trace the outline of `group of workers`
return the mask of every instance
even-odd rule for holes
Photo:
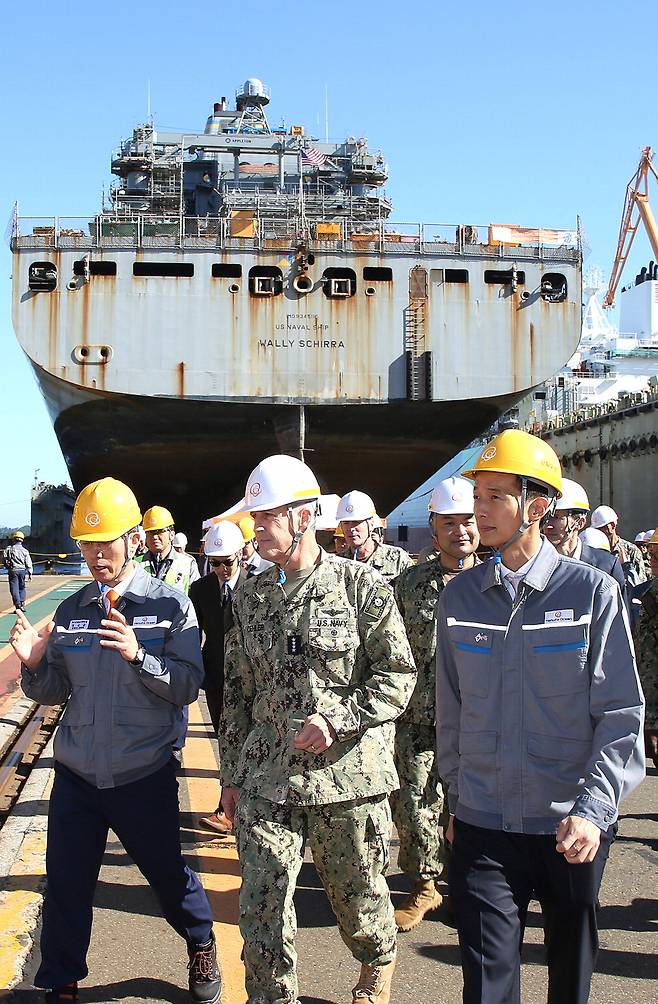
[[[658,579],[646,579],[641,551],[617,535],[617,516],[605,506],[593,511],[591,524],[605,533],[606,549],[581,541],[590,505],[582,488],[562,477],[558,458],[548,443],[518,430],[506,430],[487,444],[471,471],[435,486],[428,507],[433,549],[415,564],[405,551],[382,542],[374,502],[362,491],[347,492],[336,509],[346,555],[329,553],[317,543],[321,489],[311,468],[286,455],[269,456],[251,472],[237,515],[211,523],[203,543],[209,574],[198,577],[187,554],[174,552],[174,517],[157,505],[142,515],[131,489],[108,477],[83,489],[75,503],[71,531],[95,580],[59,605],[52,623],[37,633],[20,609],[10,639],[23,664],[22,689],[41,704],[67,703],[55,741],[55,780],[50,801],[45,902],[37,983],[51,1003],[74,1000],[87,968],[93,894],[110,826],[154,888],[166,919],[187,942],[191,998],[200,1004],[217,1002],[222,992],[210,908],[200,883],[181,856],[173,749],[180,749],[183,710],[204,686],[212,725],[218,736],[221,792],[216,810],[202,822],[220,834],[236,833],[241,873],[240,918],[248,1004],[298,1004],[293,894],[307,845],[331,904],[342,939],[359,966],[352,1004],[390,1004],[398,932],[411,930],[443,901],[437,882],[446,877],[459,936],[466,1004],[520,1004],[520,952],[529,900],[538,898],[543,912],[551,1004],[585,1004],[598,948],[596,909],[604,866],[616,831],[620,801],[644,776],[644,707],[627,610],[633,610],[638,654],[657,687]],[[399,866],[409,879],[408,894],[395,911],[386,883],[392,818],[400,837]],[[658,720],[647,718],[647,747],[655,757]],[[658,573],[658,534],[647,544],[651,570]]]

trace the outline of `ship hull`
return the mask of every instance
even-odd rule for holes
[[[323,491],[341,494],[356,487],[369,491],[382,514],[388,512],[423,481],[515,403],[520,394],[491,399],[447,402],[390,402],[386,405],[298,406],[80,393],[69,397],[66,386],[45,372],[37,373],[75,489],[105,475],[119,478],[132,486],[141,505],[165,504],[174,512],[178,524],[195,540],[202,520],[223,510],[241,498],[248,473],[263,457],[279,452],[295,453],[303,442],[304,457],[320,479]]]

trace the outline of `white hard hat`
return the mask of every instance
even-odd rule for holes
[[[331,494],[320,496],[320,514],[316,519],[315,526],[316,530],[335,530],[338,524],[337,509],[340,498],[337,494]]]
[[[441,515],[460,514],[472,514],[474,510],[474,487],[472,482],[460,477],[450,477],[436,485],[433,489],[428,507],[428,512]]]
[[[592,513],[590,522],[592,527],[599,528],[613,522],[617,523],[618,519],[617,514],[612,507],[605,505],[601,505],[595,509]]]
[[[600,530],[593,527],[588,527],[580,532],[579,537],[582,542],[589,546],[610,551],[610,544],[606,535]]]
[[[247,482],[242,510],[246,512],[257,512],[312,499],[320,499],[321,491],[315,475],[305,463],[288,455],[273,455],[260,462],[250,475]]]
[[[640,543],[644,543],[646,539],[645,531],[639,531],[634,538],[634,543],[638,544]]]
[[[184,551],[187,546],[188,542],[188,538],[185,534],[181,532],[177,532],[174,536],[172,542],[172,546],[175,548],[181,547]]]
[[[576,510],[584,512],[589,512],[590,506],[587,494],[585,490],[581,485],[574,481],[563,477],[562,482],[562,494],[555,507],[555,511],[572,511]]]
[[[336,513],[338,521],[360,521],[371,518],[377,517],[377,513],[373,500],[365,493],[358,490],[352,490],[344,495],[340,500]]]
[[[222,521],[213,525],[208,531],[204,539],[204,552],[207,557],[226,557],[234,555],[244,547],[245,542],[239,527],[234,523],[227,521]]]

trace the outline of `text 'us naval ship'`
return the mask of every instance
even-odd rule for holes
[[[392,224],[385,162],[361,137],[325,143],[308,136],[301,124],[273,129],[268,119],[269,90],[257,78],[237,90],[234,108],[222,97],[200,133],[161,132],[152,122],[138,126],[113,159],[110,206],[91,218],[35,220],[13,215],[13,326],[34,369],[75,487],[108,473],[131,484],[143,505],[166,504],[187,528],[239,498],[250,469],[264,456],[281,451],[306,458],[330,493],[365,486],[384,513],[533,388],[553,375],[575,351],[581,331],[581,255],[578,231],[530,230],[514,226]],[[419,164],[423,163],[423,136],[416,136]]]

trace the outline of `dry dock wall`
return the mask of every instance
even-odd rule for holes
[[[587,491],[592,508],[601,504],[611,505],[620,516],[619,531],[623,537],[632,539],[638,531],[656,527],[658,523],[658,394],[654,393],[596,408],[573,423],[554,427],[547,426],[533,430],[551,445],[559,455],[565,476],[581,484]]]

